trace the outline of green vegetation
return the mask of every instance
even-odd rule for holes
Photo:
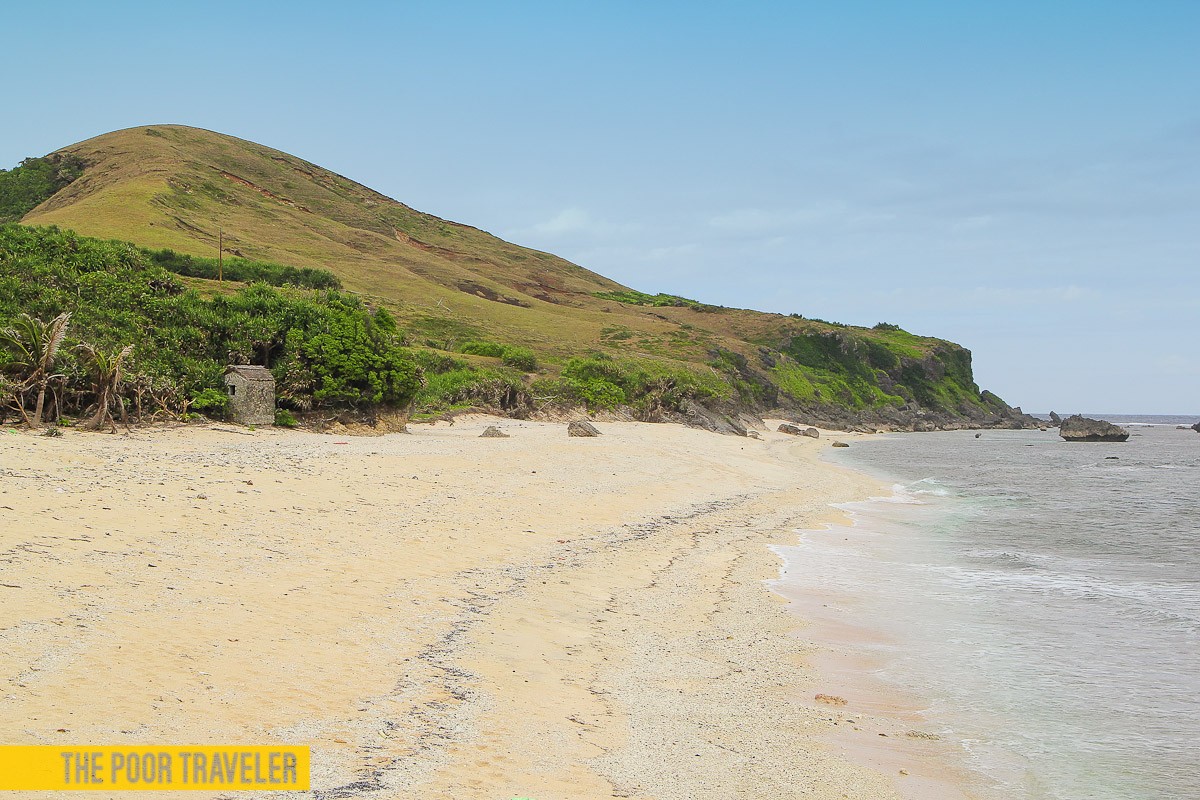
[[[234,257],[225,259],[222,266],[216,258],[199,257],[175,252],[170,249],[153,250],[142,249],[150,262],[178,275],[216,280],[219,275],[225,280],[249,283],[263,283],[275,286],[293,286],[314,289],[341,289],[341,283],[335,275],[327,270],[311,268],[300,268],[268,262]]]
[[[501,358],[504,353],[504,347],[497,343],[482,341],[466,341],[457,350],[462,353],[495,358]]]
[[[523,382],[521,374],[510,369],[475,368],[463,361],[444,354],[431,351],[417,351],[413,354],[423,373],[426,382],[416,395],[414,406],[419,415],[435,415],[472,408],[500,410],[518,416],[526,416],[533,407],[533,399]]]
[[[792,336],[780,350],[785,358],[771,368],[772,377],[781,389],[797,401],[804,403],[829,403],[858,410],[902,405],[914,401],[926,408],[951,413],[962,413],[969,409],[984,409],[986,404],[973,380],[969,351],[943,341],[930,349],[922,348],[923,340],[893,325],[881,323],[869,331],[848,329],[804,333]]]
[[[79,177],[84,167],[82,160],[76,156],[65,154],[54,154],[43,158],[28,158],[11,170],[0,170],[0,224],[16,221]]]
[[[532,400],[520,376],[498,370],[466,367],[449,372],[426,374],[426,385],[419,391],[414,407],[425,413],[444,412],[469,409],[494,410],[513,413],[517,417],[525,417],[531,408]]]
[[[781,389],[799,401],[807,403],[827,403],[855,409],[878,408],[887,405],[903,405],[906,401],[900,390],[885,391],[880,384],[888,385],[886,369],[898,366],[901,360],[884,343],[855,336],[842,331],[810,332],[794,336],[781,349],[781,353],[789,359],[780,361],[771,371]]]
[[[394,320],[384,311],[371,312],[359,299],[331,290],[276,289],[260,283],[208,299],[183,287],[132,244],[91,239],[51,228],[0,227],[0,370],[5,377],[6,413],[15,412],[36,426],[48,391],[54,397],[52,419],[64,414],[79,416],[93,408],[97,427],[131,407],[139,418],[157,413],[186,414],[190,408],[220,417],[227,403],[220,378],[227,363],[264,363],[274,370],[281,404],[294,409],[405,406],[421,387],[420,369],[400,340]]]
[[[53,370],[62,346],[70,319],[70,312],[63,312],[48,323],[22,313],[13,320],[11,326],[0,331],[0,350],[4,351],[9,374],[16,377],[5,387],[16,396],[36,389],[36,403],[32,419],[25,412],[23,404],[20,408],[21,414],[29,425],[36,426],[41,424],[47,389],[51,381],[57,377]]]
[[[82,343],[77,346],[80,364],[86,370],[91,380],[91,387],[96,395],[94,415],[89,422],[89,426],[97,430],[108,424],[115,430],[115,410],[123,422],[128,425],[127,410],[120,396],[124,363],[133,350],[133,345],[128,345],[115,354],[98,349],[87,343]]]
[[[697,301],[674,295],[660,293],[654,295],[630,289],[629,290],[593,292],[593,296],[601,299],[610,300],[630,305],[635,305],[657,307],[685,307],[700,311],[717,311],[721,307],[701,303]]]
[[[711,372],[700,372],[670,364],[644,360],[617,360],[603,353],[569,359],[557,377],[541,376],[527,382],[522,372],[511,368],[473,368],[461,360],[427,351],[416,353],[427,383],[417,394],[415,407],[428,415],[473,408],[499,410],[520,417],[548,407],[568,408],[582,405],[594,410],[608,410],[626,406],[640,419],[658,419],[663,412],[679,411],[687,400],[724,400],[733,396],[730,384]]]
[[[518,369],[524,372],[534,372],[537,368],[537,362],[536,357],[532,350],[528,348],[513,346],[506,346],[501,357],[503,362],[508,366]]]
[[[869,381],[823,371],[803,369],[794,364],[780,363],[771,369],[771,376],[781,391],[805,405],[829,405],[856,410],[875,409],[890,405],[899,406],[906,402],[902,396],[890,394]]]
[[[593,409],[611,409],[621,405],[628,406],[643,418],[651,418],[663,412],[680,410],[686,400],[727,400],[733,395],[729,382],[714,374],[697,371],[667,363],[645,360],[617,360],[606,354],[598,353],[591,356],[571,358],[563,368],[558,382],[543,382],[540,388],[566,404],[582,403]]]
[[[537,368],[536,357],[532,350],[522,347],[498,344],[493,342],[472,340],[465,342],[459,346],[458,351],[464,354],[476,355],[501,359],[505,365],[527,372],[534,372]]]
[[[191,398],[191,408],[213,418],[222,418],[226,415],[229,405],[229,397],[224,391],[209,387],[194,393]]]

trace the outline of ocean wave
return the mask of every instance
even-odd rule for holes
[[[905,484],[896,483],[892,487],[893,494],[888,496],[872,496],[868,498],[867,503],[893,503],[915,505],[923,505],[924,503],[912,492],[908,488]]]
[[[935,479],[925,478],[908,484],[896,483],[892,485],[892,496],[871,496],[867,502],[884,503],[894,503],[912,505],[921,505],[926,504],[922,497],[948,497],[952,493]]]
[[[1200,616],[1182,609],[1200,609],[1200,589],[1193,585],[1163,584],[1122,584],[1076,573],[984,570],[975,570],[952,566],[943,566],[934,569],[961,588],[991,591],[1016,591],[1046,594],[1080,600],[1116,603],[1112,608],[1123,615],[1133,614],[1139,618],[1185,623],[1193,632],[1200,632]],[[1032,553],[1024,556],[1037,559]]]
[[[972,560],[988,561],[1024,569],[1061,569],[1068,561],[1061,557],[1017,550],[995,549],[982,549],[964,552],[963,556]]]

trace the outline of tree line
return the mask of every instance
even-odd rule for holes
[[[8,225],[0,227],[0,419],[13,416],[32,426],[71,417],[100,428],[117,420],[186,415],[198,409],[218,415],[226,401],[221,379],[227,364],[261,364],[274,370],[280,407],[302,410],[406,405],[422,386],[421,369],[406,346],[394,320],[385,309],[370,309],[357,297],[335,290],[308,290],[253,284],[230,294],[207,298],[184,286],[140,249],[128,243],[93,239],[57,229]]]

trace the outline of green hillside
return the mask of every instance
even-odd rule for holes
[[[881,423],[893,426],[1016,423],[1008,407],[973,384],[969,351],[944,340],[914,336],[888,324],[865,329],[782,315],[710,306],[672,295],[645,295],[550,254],[523,248],[471,227],[424,214],[348,179],[280,151],[210,131],[166,125],[130,129],[100,136],[0,173],[0,220],[18,217],[24,226],[55,226],[88,237],[132,243],[131,256],[92,255],[102,263],[86,268],[121,271],[107,261],[132,258],[141,280],[174,280],[200,303],[239,297],[234,280],[275,284],[274,294],[312,301],[335,288],[369,317],[382,311],[395,322],[397,339],[426,384],[415,396],[417,410],[437,411],[464,406],[492,406],[523,415],[551,405],[627,406],[645,418],[669,418],[693,400],[724,410],[780,410],[816,421]],[[204,358],[267,364],[281,376],[285,347],[244,351],[215,340]],[[10,229],[4,247],[29,249],[66,247],[52,231],[24,241]],[[372,404],[364,398],[325,397],[292,398],[295,407]],[[12,250],[0,252],[0,277],[11,283],[27,280]],[[43,297],[36,313],[55,316],[73,301]],[[43,260],[69,272],[83,268],[60,253]],[[224,239],[223,283],[214,282],[218,236]],[[27,308],[11,304],[0,308],[0,326]],[[93,253],[124,246],[87,243]],[[153,269],[177,277],[148,278]],[[180,384],[184,395],[204,387]]]

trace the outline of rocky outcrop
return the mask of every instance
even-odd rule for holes
[[[800,418],[826,429],[871,433],[893,431],[934,431],[976,429],[1035,429],[1044,426],[1045,422],[1025,413],[1018,407],[1009,407],[997,399],[986,408],[975,406],[964,406],[956,413],[932,410],[913,402],[904,405],[850,410],[826,405],[805,404],[801,406],[777,408],[763,414],[780,418]]]
[[[688,400],[684,403],[682,409],[671,421],[678,421],[690,426],[728,435],[748,436],[748,428],[737,416],[710,409],[696,402]]]
[[[1054,426],[1059,426],[1062,422],[1062,418],[1053,411],[1049,412],[1049,418]]]
[[[1192,427],[1192,429],[1199,433],[1200,433],[1200,422],[1196,422]]]
[[[830,446],[837,448],[846,448],[850,446],[849,444],[844,442],[838,441],[834,441]]]
[[[749,431],[757,429],[766,429],[766,422],[758,415],[750,413],[745,410],[741,410],[736,416],[736,419]]]
[[[1069,442],[1125,442],[1130,435],[1127,430],[1103,420],[1095,420],[1078,415],[1074,415],[1062,421],[1059,429],[1061,438]]]
[[[571,437],[593,437],[601,435],[599,430],[594,427],[591,423],[584,420],[577,420],[569,423],[568,428],[568,435]]]
[[[820,438],[820,433],[816,428],[812,427],[803,428],[795,424],[786,422],[779,425],[778,431],[789,435],[802,436],[813,438]]]
[[[771,394],[760,385],[784,375],[795,379],[802,391],[789,390],[786,382],[774,381],[777,403],[774,412],[785,419],[803,418],[819,426],[856,432],[900,430],[953,430],[967,428],[1035,429],[1040,422],[988,391],[981,391],[973,377],[971,351],[953,343],[925,338],[917,348],[897,338],[898,327],[882,323],[870,331],[845,327],[838,330],[821,330],[785,321],[768,357],[760,352],[759,361],[738,360],[738,380],[754,389],[741,394],[761,396],[763,404],[771,403]],[[723,361],[732,361],[728,354],[719,352]]]
[[[489,426],[480,434],[480,438],[509,438],[509,435],[503,432],[497,426]]]

